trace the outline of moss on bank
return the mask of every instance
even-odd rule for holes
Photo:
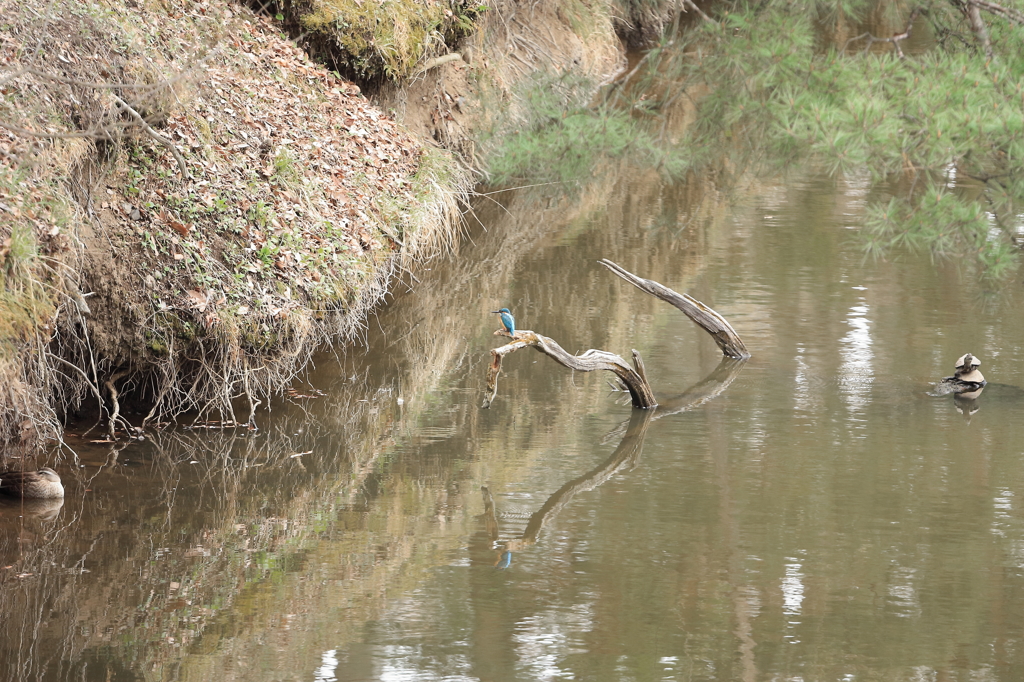
[[[411,76],[424,60],[443,54],[462,36],[472,32],[481,13],[489,9],[486,3],[475,0],[442,0],[435,2],[423,2],[419,0],[385,0],[381,2],[365,2],[361,0],[314,0],[289,6],[292,18],[304,29],[324,41],[324,48],[336,63],[360,78],[368,79],[379,78],[398,79]]]

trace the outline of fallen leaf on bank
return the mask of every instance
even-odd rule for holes
[[[185,293],[189,302],[194,308],[200,312],[204,312],[207,306],[207,298],[205,294],[196,290],[190,290]]]

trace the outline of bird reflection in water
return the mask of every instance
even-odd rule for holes
[[[43,522],[49,522],[55,519],[63,506],[64,498],[40,499],[31,499],[17,500],[6,498],[8,499],[0,499],[0,519],[7,518],[22,518],[31,519]]]
[[[644,436],[654,414],[653,410],[634,410],[624,436],[615,451],[605,462],[583,475],[567,482],[550,496],[540,508],[532,514],[520,536],[503,542],[499,542],[498,524],[492,495],[488,487],[482,487],[484,506],[484,518],[492,548],[501,552],[493,567],[506,570],[511,564],[513,551],[521,550],[535,543],[542,528],[556,516],[578,493],[594,489],[619,472],[631,470],[636,465],[642,451]]]
[[[967,422],[970,422],[970,417],[980,409],[980,405],[976,399],[981,393],[980,388],[978,391],[967,394],[954,394],[953,400],[956,408],[964,417]]]

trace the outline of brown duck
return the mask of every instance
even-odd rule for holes
[[[978,368],[981,364],[980,360],[968,352],[956,361],[954,376],[945,378],[936,385],[936,395],[954,393],[966,398],[976,398],[987,384],[986,380]]]
[[[54,470],[45,467],[35,471],[10,471],[0,473],[0,494],[15,497],[41,499],[55,499],[64,497],[64,489],[59,476]]]

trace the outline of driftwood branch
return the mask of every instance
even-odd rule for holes
[[[659,403],[657,411],[652,418],[652,422],[665,417],[689,411],[707,403],[716,398],[730,385],[745,365],[745,360],[727,357],[723,357],[718,366],[702,380],[679,395],[666,399]],[[614,429],[602,439],[602,445],[623,436],[632,422],[627,421]]]
[[[609,260],[603,258],[599,262],[617,275],[641,290],[673,305],[711,335],[726,357],[741,359],[749,358],[750,354],[741,339],[725,318],[706,305],[686,294],[680,294],[657,282],[639,277],[633,274]]]
[[[502,360],[505,355],[522,348],[531,347],[547,355],[567,368],[578,371],[608,370],[616,374],[626,386],[631,395],[633,407],[652,408],[657,406],[653,392],[643,373],[643,366],[637,351],[632,351],[636,367],[630,367],[622,357],[606,351],[591,349],[579,355],[571,355],[550,338],[527,330],[517,330],[513,336],[502,329],[494,334],[511,337],[513,341],[501,347],[492,350],[492,360],[488,372],[488,395],[481,407],[488,408],[492,403],[497,391],[497,380],[500,373]]]

